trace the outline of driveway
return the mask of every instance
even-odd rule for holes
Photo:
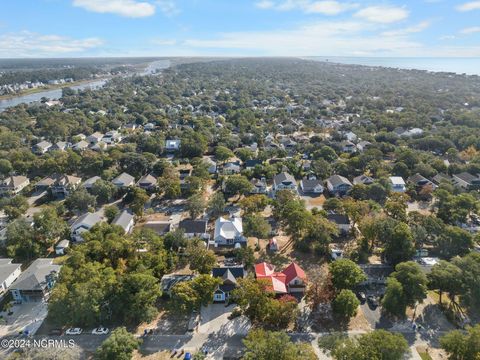
[[[250,322],[246,317],[240,316],[230,320],[229,317],[236,305],[230,305],[227,307],[223,304],[211,304],[206,307],[202,307],[200,314],[201,316],[200,323],[198,329],[198,333],[201,334],[223,333],[223,335],[227,336],[235,334],[240,335],[246,335],[250,328]]]
[[[2,314],[6,320],[6,324],[0,325],[0,337],[14,335],[18,335],[20,331],[28,330],[30,334],[34,335],[47,315],[47,305],[44,301],[39,303],[26,303],[13,306],[11,310],[14,314],[10,315]]]

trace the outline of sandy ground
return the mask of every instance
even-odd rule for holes
[[[34,334],[42,324],[47,315],[47,304],[43,302],[38,303],[26,303],[18,305],[14,305],[11,310],[14,314],[10,315],[4,315],[7,321],[6,325],[0,325],[0,337],[11,335],[18,335],[20,331],[28,330],[30,334]]]

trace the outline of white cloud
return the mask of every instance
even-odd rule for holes
[[[160,10],[161,11],[166,15],[171,16],[175,15],[179,13],[179,9],[177,8],[176,3],[174,0],[156,0],[156,4]]]
[[[266,0],[262,0],[264,1],[260,1],[256,3],[255,2],[255,6],[261,9],[268,9],[273,8],[275,7],[275,3],[272,1]]]
[[[41,57],[46,56],[50,57],[72,53],[81,53],[87,50],[98,47],[103,44],[102,40],[98,38],[72,39],[68,37],[57,35],[44,35],[27,31],[23,31],[18,33],[9,33],[0,35],[0,57],[28,57],[37,56]]]
[[[135,18],[152,16],[155,12],[155,6],[151,3],[143,1],[129,0],[73,0],[73,6],[80,7],[89,11],[101,13],[111,13],[126,17],[130,17]]]
[[[405,19],[409,16],[409,12],[403,7],[387,6],[380,5],[378,6],[372,6],[359,10],[355,15],[356,17],[364,19],[371,22],[387,24],[390,23],[398,22]]]
[[[474,26],[476,27],[471,27],[465,28],[460,31],[461,34],[465,34],[466,35],[480,32],[480,26]]]
[[[457,10],[463,12],[475,10],[480,10],[480,1],[470,1],[472,2],[467,2],[457,6]]]
[[[426,29],[431,25],[431,21],[423,21],[416,25],[408,27],[402,29],[392,30],[386,31],[381,34],[384,36],[402,36],[414,33],[417,33],[422,31]]]
[[[152,44],[162,46],[172,46],[177,44],[177,41],[174,39],[168,39],[156,38],[151,41]]]
[[[273,9],[279,11],[284,11],[299,10],[305,13],[314,13],[328,15],[336,15],[341,13],[358,7],[359,5],[355,3],[340,2],[335,0],[322,0],[318,1],[306,0],[284,0],[280,1],[263,0],[254,4],[261,9]]]

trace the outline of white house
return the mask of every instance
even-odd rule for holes
[[[12,263],[13,259],[3,258],[0,261],[0,299],[6,293],[13,282],[20,276],[21,272],[21,264]]]
[[[165,149],[168,151],[176,151],[180,149],[181,141],[182,140],[173,139],[169,139],[171,140],[166,140],[165,145]]]
[[[55,247],[56,256],[57,255],[65,255],[65,250],[69,247],[70,243],[71,242],[63,238]]]
[[[10,176],[0,182],[0,195],[16,195],[21,192],[24,188],[30,184],[30,182],[28,178],[24,176]]]
[[[44,154],[52,147],[52,143],[44,140],[40,142],[33,146],[32,150],[34,153],[39,155]]]
[[[246,239],[243,235],[243,228],[242,219],[239,217],[233,217],[229,219],[226,219],[220,216],[215,223],[214,240],[215,246],[226,246],[233,245],[236,243],[246,243]]]
[[[282,172],[282,173],[275,175],[273,179],[273,191],[276,192],[281,190],[285,190],[296,191],[297,189],[297,184],[294,177],[290,174],[286,172]]]
[[[87,137],[87,141],[91,144],[96,144],[100,142],[104,136],[103,134],[99,132],[95,132]]]
[[[116,225],[122,227],[126,235],[132,231],[134,224],[134,216],[131,212],[127,210],[123,210],[122,212],[118,214],[112,222],[112,225]]]
[[[332,195],[339,196],[344,196],[353,186],[349,180],[342,176],[338,175],[334,175],[329,178],[326,180],[328,190]]]
[[[392,187],[392,191],[402,193],[406,191],[406,186],[405,182],[402,177],[397,176],[393,176],[389,178]]]
[[[133,186],[135,183],[135,178],[132,176],[124,172],[114,179],[112,181],[113,184],[119,188],[125,188],[131,186]]]
[[[71,229],[71,238],[75,241],[80,242],[84,240],[82,236],[83,233],[89,231],[93,226],[102,221],[102,218],[96,213],[89,213],[89,212],[77,218],[77,220],[72,224]]]
[[[323,193],[324,189],[324,188],[321,181],[317,179],[302,179],[300,183],[300,187],[303,193],[308,193],[319,194]]]

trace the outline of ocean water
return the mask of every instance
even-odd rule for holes
[[[334,56],[330,57],[318,56],[320,57],[305,57],[305,59],[320,61],[325,61],[335,63],[385,67],[393,68],[425,70],[435,72],[450,72],[459,74],[480,75],[480,58],[430,58],[424,57],[420,58],[408,57],[338,57]]]

